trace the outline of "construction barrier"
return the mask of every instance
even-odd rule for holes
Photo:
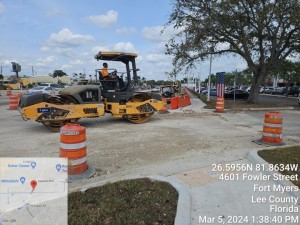
[[[88,178],[94,175],[95,171],[92,167],[88,165],[87,160],[86,132],[85,128],[77,124],[68,123],[60,129],[60,157],[64,157],[68,158],[68,168],[69,180],[76,180],[81,179]]]
[[[184,96],[178,96],[178,108],[184,107]]]
[[[191,105],[190,95],[185,95],[184,98],[184,106],[188,106]]]
[[[216,112],[224,112],[224,98],[220,97],[217,97],[216,104]]]
[[[185,94],[184,95],[176,96],[172,98],[162,98],[163,103],[164,101],[165,107],[161,110],[159,112],[163,113],[168,111],[168,109],[176,109],[187,106],[191,105],[191,102],[190,95],[189,91],[185,88],[184,90]]]
[[[274,144],[277,145],[282,144],[282,119],[283,121],[282,114],[279,112],[270,112],[265,114],[264,124],[263,129],[262,140],[260,140],[264,143],[268,143],[274,145]]]
[[[6,95],[9,96],[13,93],[12,92],[10,87],[7,87],[6,91]]]
[[[9,110],[16,110],[18,109],[19,97],[18,95],[12,94],[14,95],[10,95],[9,100]]]
[[[174,97],[170,99],[170,109],[178,109],[178,104],[179,106],[178,101],[179,103],[178,99],[179,101],[178,97]]]

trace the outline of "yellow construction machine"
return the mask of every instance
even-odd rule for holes
[[[75,123],[81,118],[99,117],[107,113],[111,113],[113,117],[124,118],[134,123],[143,123],[148,121],[155,111],[160,111],[163,107],[160,94],[140,92],[135,91],[135,85],[138,81],[137,70],[135,60],[137,55],[132,53],[114,52],[100,52],[94,56],[96,60],[115,61],[123,62],[126,68],[126,72],[119,72],[114,69],[110,71],[108,79],[103,79],[100,69],[95,70],[97,76],[99,76],[99,85],[76,85],[60,90],[59,95],[53,96],[46,94],[31,94],[22,96],[19,105],[19,109],[24,120],[34,120],[41,123],[54,132],[58,132],[62,126],[68,123]]]

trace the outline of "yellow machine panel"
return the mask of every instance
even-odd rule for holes
[[[103,116],[105,112],[104,108],[104,104],[93,104],[71,105],[58,105],[45,102],[42,102],[37,104],[23,108],[22,109],[22,115],[25,120],[35,120],[39,122],[42,121],[48,121],[65,120],[70,119],[85,118],[99,116]]]

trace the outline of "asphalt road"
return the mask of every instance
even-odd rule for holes
[[[300,116],[300,112],[295,110],[280,110],[281,115],[282,113],[283,121],[282,125],[283,129],[283,136],[285,136],[300,137],[300,128],[299,130],[300,124],[300,119],[299,121]],[[254,122],[251,125],[253,126],[261,124],[262,127],[263,123],[263,122],[265,114],[270,111],[245,111],[246,114],[252,117],[259,118],[261,118],[261,122],[260,123]]]
[[[276,103],[274,104],[282,103],[284,107],[285,106],[287,105],[294,106],[299,106],[299,104],[297,102],[297,97],[290,97],[292,96],[287,97],[282,95],[274,95],[264,94],[260,94],[258,99],[259,103]]]

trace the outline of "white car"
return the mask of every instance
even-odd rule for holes
[[[51,87],[43,86],[37,86],[35,87],[34,87],[28,90],[28,93],[40,93],[53,94],[57,94],[58,92],[55,88]]]
[[[50,87],[52,87],[59,91],[60,90],[65,88],[65,85],[57,83],[41,83],[37,86]]]

